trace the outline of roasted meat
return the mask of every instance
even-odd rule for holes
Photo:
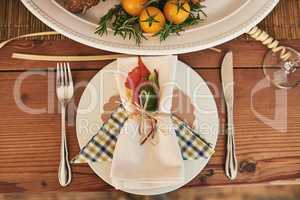
[[[66,0],[64,1],[65,7],[66,9],[73,13],[79,13],[83,12],[92,7],[98,4],[100,0]]]

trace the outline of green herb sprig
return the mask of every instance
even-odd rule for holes
[[[184,31],[186,27],[196,24],[200,21],[201,21],[201,18],[197,15],[198,16],[192,15],[191,15],[181,24],[174,24],[170,22],[167,22],[163,28],[156,34],[154,34],[160,37],[160,41],[163,41],[167,39],[171,34],[175,34],[180,35],[180,32]]]
[[[188,27],[196,24],[202,21],[203,21],[201,14],[206,17],[207,16],[205,12],[204,13],[203,8],[206,8],[200,3],[191,3],[193,2],[190,3],[191,9],[189,17],[182,23],[180,24],[174,24],[170,22],[167,22],[163,28],[156,34],[155,35],[159,36],[161,42],[167,39],[171,34],[175,34],[180,35],[180,32],[184,31],[186,27]]]
[[[125,12],[121,6],[122,5],[116,5],[115,7],[110,9],[105,15],[101,17],[96,30],[95,33],[101,36],[108,33],[108,29],[109,27],[113,30],[114,34],[114,35],[118,35],[122,37],[124,39],[129,39],[133,38],[139,46],[140,42],[141,43],[142,39],[147,39],[143,34],[142,30],[139,27],[139,17],[135,16],[135,17],[131,16]]]
[[[101,17],[97,27],[95,33],[101,36],[103,36],[103,35],[108,33],[108,28],[109,24],[112,20],[114,16],[118,13],[119,13],[122,8],[120,5],[116,5],[115,7],[110,9],[105,15]]]

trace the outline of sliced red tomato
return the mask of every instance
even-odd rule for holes
[[[136,87],[142,83],[146,81],[147,81],[147,79],[150,74],[150,72],[142,61],[140,57],[138,57],[138,66],[133,69],[133,70],[128,73],[128,76],[125,83],[125,86],[130,89],[135,90]]]

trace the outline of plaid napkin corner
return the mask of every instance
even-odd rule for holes
[[[111,116],[107,122],[103,124],[98,133],[94,135],[90,141],[82,148],[80,152],[76,157],[71,160],[71,163],[77,163],[100,162],[107,162],[112,160],[115,147],[119,134],[124,124],[128,118],[127,112],[121,104],[117,109]],[[179,144],[181,149],[183,160],[193,160],[198,159],[201,157],[208,159],[214,152],[213,148],[183,121],[173,114],[172,121],[174,125],[176,134],[179,140]]]

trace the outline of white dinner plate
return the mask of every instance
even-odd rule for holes
[[[101,115],[103,112],[103,108],[110,98],[118,94],[115,82],[114,73],[117,68],[117,63],[115,61],[106,66],[93,77],[87,86],[81,97],[77,110],[76,125],[76,129],[78,141],[81,148],[86,145],[89,140],[96,134],[102,124]],[[194,71],[189,66],[179,61],[176,70],[176,77],[175,81],[178,88],[190,97],[191,101],[195,108],[194,114],[195,118],[194,125],[196,131],[208,142],[215,148],[219,131],[219,122],[218,113],[214,97],[203,79]],[[142,190],[126,190],[126,192],[143,195],[154,195],[169,192],[178,188],[186,184],[199,174],[206,165],[209,159],[202,158],[194,161],[184,161],[185,173],[185,180],[184,184],[156,189]],[[107,183],[111,185],[110,172],[111,165],[108,163],[91,163],[89,164],[93,171]]]
[[[102,15],[119,0],[108,0],[104,2],[100,2],[97,6],[91,9],[83,16],[78,16],[71,13],[62,8],[60,4],[60,0],[21,0],[26,7],[35,15],[46,24],[55,30],[70,38],[79,42],[93,47],[116,52],[141,55],[154,55],[177,54],[195,51],[215,46],[228,41],[246,32],[262,20],[275,6],[280,0],[224,0],[220,1],[212,0],[206,0],[207,9],[205,11],[208,16],[204,23],[191,27],[179,36],[175,35],[170,36],[166,41],[160,42],[158,37],[150,37],[138,47],[133,40],[124,40],[120,37],[114,35],[110,30],[107,36],[100,37],[94,34],[97,22]]]

